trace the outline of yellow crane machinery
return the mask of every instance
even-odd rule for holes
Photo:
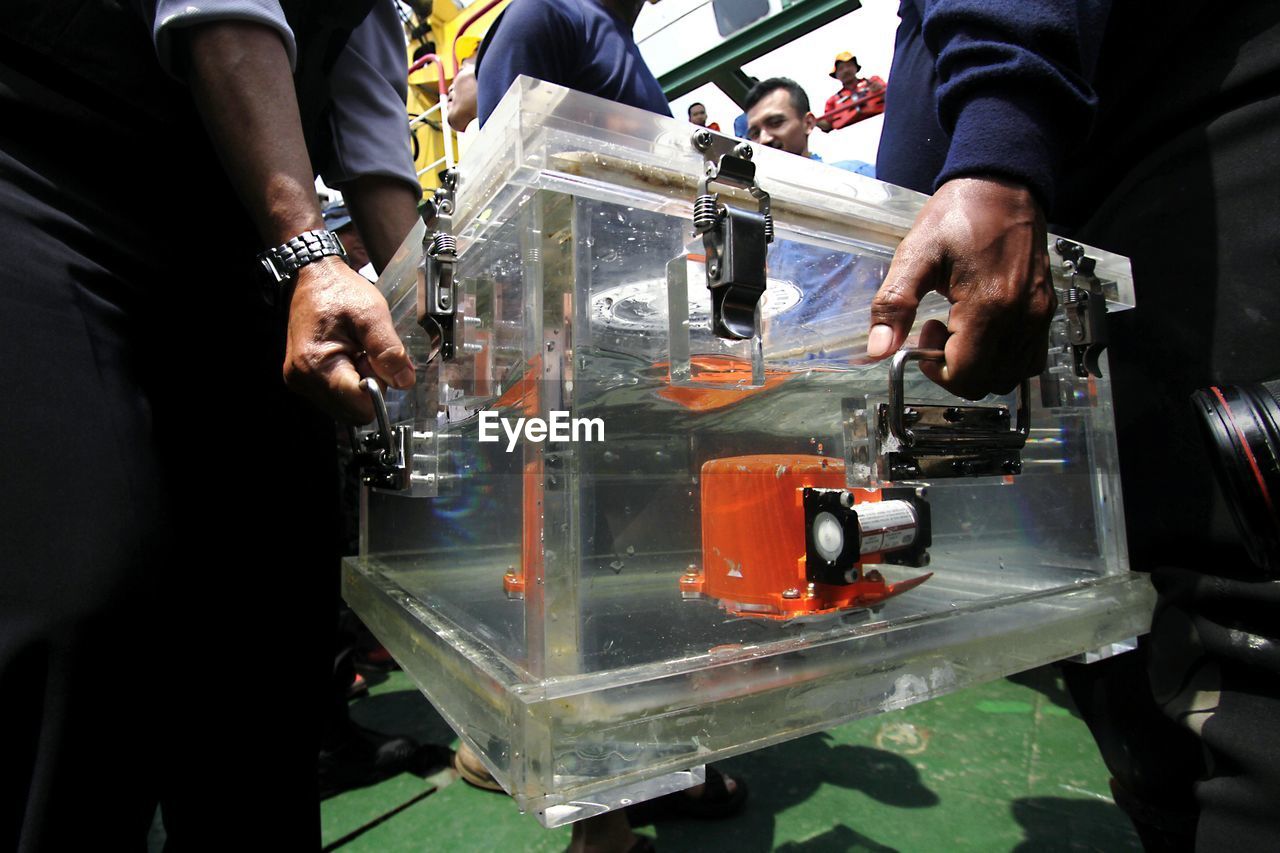
[[[423,191],[428,194],[440,185],[440,172],[456,163],[458,156],[456,140],[447,123],[447,98],[444,94],[452,84],[458,65],[474,54],[487,30],[511,0],[481,0],[465,4],[460,0],[415,0],[409,4],[413,11],[406,24],[409,37],[408,52],[408,97],[407,102],[416,168]]]

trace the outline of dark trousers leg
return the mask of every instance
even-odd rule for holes
[[[173,849],[315,849],[319,839],[315,771],[337,593],[333,427],[284,390],[280,378],[282,318],[265,310],[252,279],[253,239],[244,240],[244,211],[217,178],[217,163],[189,147],[158,143],[153,134],[128,127],[0,63],[0,344],[0,401],[0,506],[5,520],[0,537],[0,846],[34,850],[138,849],[159,796]],[[86,159],[76,127],[93,127],[96,159]],[[213,250],[201,258],[186,250],[194,233]]]
[[[173,561],[182,571],[166,580],[166,598],[181,603],[169,612],[171,701],[181,710],[168,718],[164,739],[184,747],[168,755],[162,812],[174,849],[234,849],[252,832],[253,843],[276,849],[313,849],[320,843],[316,767],[322,717],[328,700],[337,604],[338,520],[334,426],[282,389],[278,347],[266,343],[222,351],[215,372],[168,394],[157,415],[166,469],[182,471],[183,488]],[[195,325],[206,341],[224,324],[236,325],[252,341],[270,337],[276,321],[268,314],[248,323],[240,319],[255,306],[213,299],[208,319]],[[215,757],[216,761],[192,760],[187,748]]]
[[[1204,126],[1184,129],[1132,170],[1085,230],[1081,239],[1131,256],[1139,308],[1112,318],[1112,359],[1125,505],[1133,565],[1152,574],[1162,598],[1141,659],[1108,661],[1072,679],[1077,698],[1113,772],[1144,809],[1185,814],[1200,809],[1196,843],[1202,849],[1268,849],[1280,835],[1280,694],[1280,657],[1267,653],[1280,637],[1280,598],[1249,564],[1214,481],[1188,399],[1193,390],[1213,384],[1249,383],[1280,376],[1280,289],[1276,285],[1276,237],[1280,229],[1280,97],[1240,107]],[[1192,738],[1169,734],[1169,723]]]
[[[100,285],[113,276],[80,247],[86,235],[82,226],[24,189],[40,179],[0,149],[0,399],[0,562],[0,848],[30,850],[90,849],[77,842],[86,834],[97,849],[137,849],[150,821],[155,792],[149,781],[153,758],[147,733],[154,728],[146,682],[131,671],[131,663],[152,639],[150,588],[161,538],[159,478],[152,446],[150,413],[124,307],[102,298]]]

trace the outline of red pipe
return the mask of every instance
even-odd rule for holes
[[[408,71],[410,75],[419,70],[429,63],[434,63],[437,69],[438,83],[438,92],[441,97],[446,97],[448,90],[446,83],[445,71],[444,66],[436,54],[432,53],[423,55],[417,59],[409,66]]]

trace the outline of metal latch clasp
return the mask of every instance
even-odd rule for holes
[[[1075,375],[1082,378],[1091,375],[1101,377],[1100,358],[1109,341],[1106,322],[1106,308],[1100,281],[1094,273],[1096,260],[1085,255],[1084,247],[1071,241],[1059,238],[1055,244],[1055,250],[1063,260],[1063,265],[1069,275],[1069,282],[1062,301],[1066,325],[1067,342],[1071,349]]]
[[[940,350],[900,350],[892,359],[889,384],[889,403],[878,406],[878,428],[885,451],[886,479],[896,481],[974,476],[1015,475],[1022,471],[1021,452],[1030,431],[1029,381],[1024,379],[1019,388],[1016,424],[1012,426],[1009,407],[906,404],[904,397],[904,371],[908,361],[943,361],[944,353]]]
[[[365,378],[361,384],[370,395],[373,403],[377,428],[374,432],[361,434],[353,427],[348,427],[348,435],[353,454],[353,462],[361,474],[361,481],[370,487],[398,491],[408,489],[411,483],[411,467],[409,463],[412,444],[412,429],[407,424],[392,428],[384,396],[373,378]]]
[[[446,361],[452,360],[457,352],[457,325],[458,297],[455,278],[457,259],[457,241],[452,232],[452,216],[454,212],[457,169],[450,169],[443,174],[441,186],[435,191],[433,203],[437,211],[432,232],[425,246],[426,261],[425,286],[419,289],[418,322],[431,338],[431,351]]]
[[[770,195],[755,184],[755,164],[751,161],[753,150],[750,144],[700,129],[693,136],[694,146],[706,155],[705,176],[700,182],[693,217],[695,232],[702,235],[706,262],[707,285],[712,297],[712,328],[715,335],[732,340],[750,339],[754,334],[756,310],[766,288],[767,245],[773,240],[773,223],[770,211]],[[758,201],[757,211],[743,210],[720,203],[718,195],[710,192],[710,185],[720,183],[746,190]]]

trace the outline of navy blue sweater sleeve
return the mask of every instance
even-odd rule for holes
[[[575,10],[547,0],[514,0],[490,29],[477,62],[477,105],[479,122],[483,125],[517,76],[521,74],[553,82],[564,80],[574,65],[576,55],[582,50],[580,22],[576,24],[570,17]]]
[[[1029,184],[1046,206],[1052,206],[1054,184],[1068,149],[1086,138],[1098,104],[1091,85],[1111,3],[1104,0],[924,0],[923,39],[936,59],[938,119],[952,139],[937,184],[965,175],[996,174]]]

